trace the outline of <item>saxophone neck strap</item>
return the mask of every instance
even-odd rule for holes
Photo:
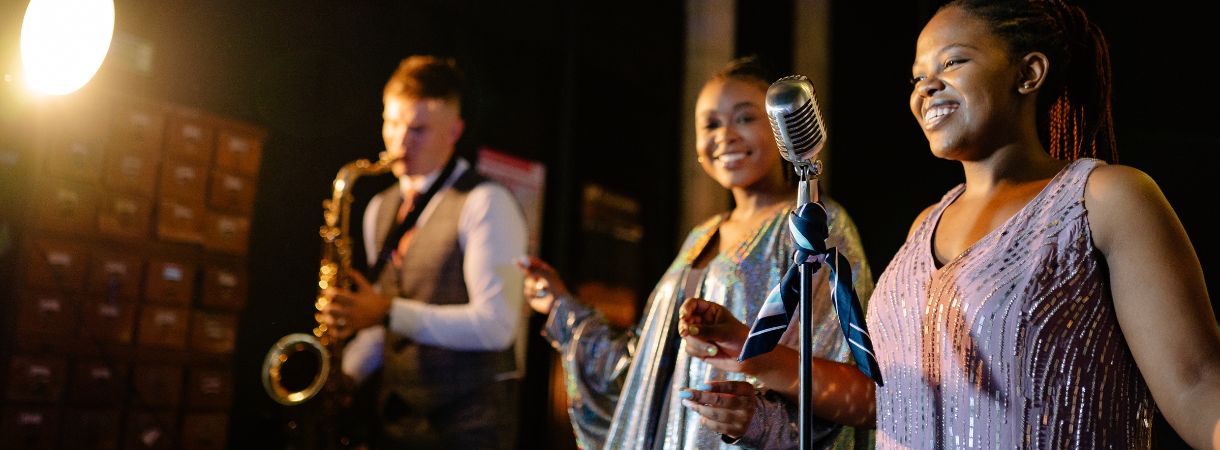
[[[428,190],[416,199],[413,207],[402,221],[395,224],[383,242],[376,261],[367,274],[366,278],[371,281],[376,281],[391,259],[401,240],[415,225],[425,207],[431,200],[444,186],[456,168],[457,157],[453,156],[448,161]]]

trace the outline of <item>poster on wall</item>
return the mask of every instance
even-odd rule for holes
[[[539,255],[545,180],[545,165],[539,162],[523,159],[505,152],[487,147],[481,147],[478,152],[477,170],[481,174],[505,186],[514,196],[522,208],[529,231],[528,254]]]

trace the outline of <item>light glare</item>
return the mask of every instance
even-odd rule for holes
[[[21,50],[25,81],[32,90],[49,95],[63,95],[76,91],[91,79],[100,67],[109,49],[114,29],[114,5],[112,0],[31,0],[24,18],[21,35]]]

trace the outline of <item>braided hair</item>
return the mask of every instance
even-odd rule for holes
[[[1053,158],[1071,160],[1087,157],[1098,158],[1112,163],[1118,160],[1111,108],[1112,79],[1108,44],[1099,27],[1088,19],[1083,10],[1059,0],[955,0],[941,8],[958,7],[986,21],[994,34],[1007,44],[1009,54],[1017,59],[1031,52],[1043,52],[1052,64],[1037,100],[1038,110],[1037,125],[1040,139]]]

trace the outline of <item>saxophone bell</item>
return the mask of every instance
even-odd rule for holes
[[[331,370],[331,356],[329,350],[319,342],[317,338],[309,334],[295,333],[283,337],[274,344],[263,363],[263,386],[274,401],[287,406],[297,405],[311,399],[320,392],[325,385]]]

